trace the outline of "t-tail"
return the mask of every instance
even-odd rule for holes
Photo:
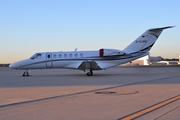
[[[129,54],[139,52],[148,52],[152,47],[160,35],[164,29],[171,28],[175,26],[166,26],[168,27],[157,28],[149,29],[147,30],[135,40],[123,50],[125,53]]]

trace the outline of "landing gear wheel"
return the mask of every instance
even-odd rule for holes
[[[87,73],[87,76],[92,76],[93,74],[93,72],[91,71]]]
[[[25,71],[22,76],[26,76],[24,77],[29,76],[29,72],[27,71]]]

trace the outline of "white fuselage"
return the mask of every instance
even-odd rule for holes
[[[18,69],[41,69],[58,68],[77,69],[82,62],[83,61],[88,61],[86,62],[94,61],[98,64],[101,69],[104,69],[119,65],[120,64],[126,63],[146,55],[150,53],[149,52],[143,53],[145,54],[140,54],[135,56],[125,55],[117,57],[101,57],[99,56],[99,52],[98,50],[96,51],[79,51],[61,52],[45,52],[37,53],[31,57],[27,59],[16,62],[10,65],[11,68]],[[39,56],[37,56],[35,55],[39,54]]]

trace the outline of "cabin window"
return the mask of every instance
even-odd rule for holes
[[[63,57],[61,56],[63,55],[59,54],[59,58]]]
[[[67,54],[64,54],[65,59],[67,56]]]
[[[78,57],[78,54],[76,52],[75,57]]]
[[[69,54],[69,57],[72,58],[72,54]]]
[[[56,58],[56,54],[54,54],[53,57]]]
[[[81,52],[80,57],[83,57],[83,54]]]

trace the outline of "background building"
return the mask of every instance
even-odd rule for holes
[[[180,57],[179,55],[179,59],[165,59],[160,56],[157,56],[157,57],[146,55],[148,56],[145,56],[136,60],[133,61],[129,63],[123,64],[124,65],[128,65],[132,66],[139,65],[175,65],[180,64],[180,60],[179,62]]]

